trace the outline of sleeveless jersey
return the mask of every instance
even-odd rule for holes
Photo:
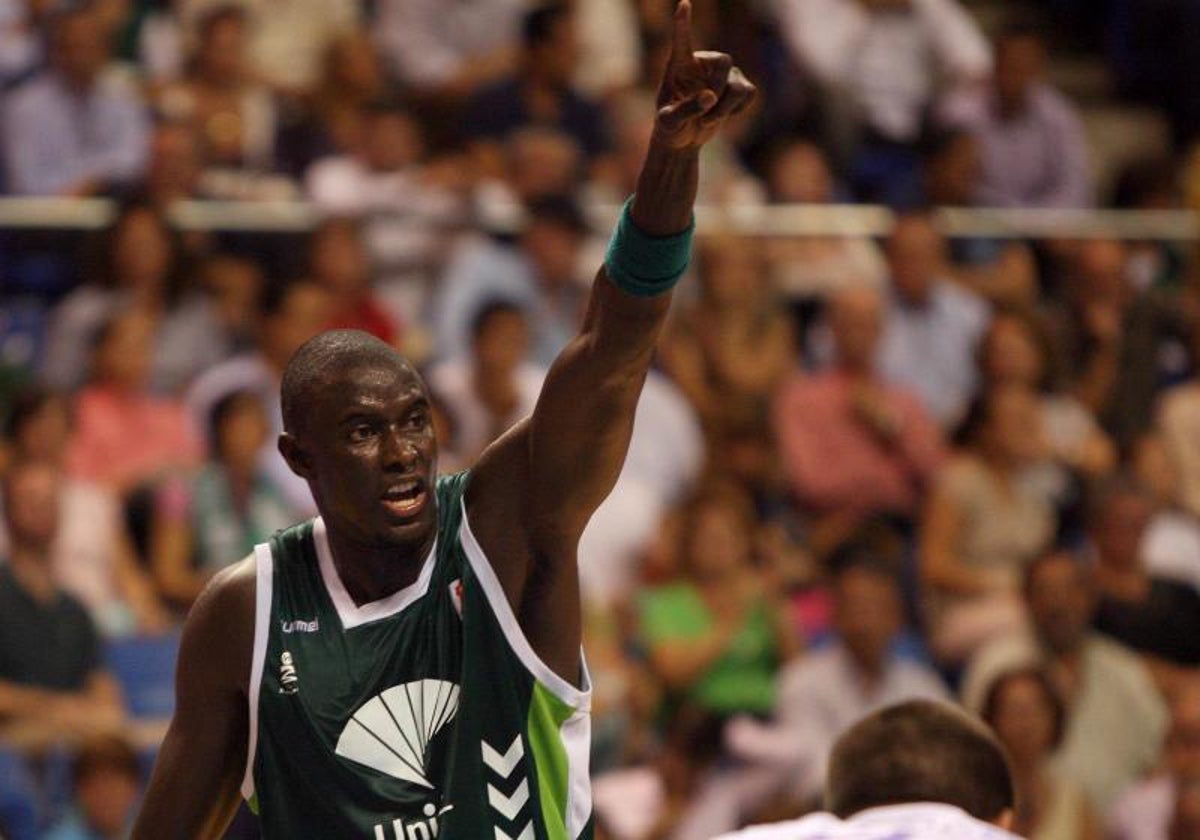
[[[558,676],[537,657],[522,632],[490,564],[471,533],[463,502],[467,473],[437,480],[438,536],[415,584],[383,600],[356,607],[337,574],[320,517],[279,533],[256,549],[257,591],[254,667],[251,675],[249,759],[242,792],[259,815],[264,838],[327,838],[341,840],[570,840],[592,837],[589,779],[590,689],[586,673],[582,692]]]

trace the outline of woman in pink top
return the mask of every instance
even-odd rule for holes
[[[67,459],[68,469],[74,476],[106,485],[121,496],[176,469],[191,467],[199,461],[202,448],[181,402],[152,395],[149,389],[153,344],[157,326],[156,317],[138,308],[118,312],[100,330],[93,345],[90,382],[76,397],[77,432]]]

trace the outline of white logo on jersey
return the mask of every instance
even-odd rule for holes
[[[426,803],[422,809],[426,819],[406,822],[402,817],[392,820],[390,826],[393,833],[389,836],[387,832],[388,824],[382,823],[374,825],[374,834],[375,840],[433,840],[440,835],[439,818],[453,809],[453,805],[446,805],[439,809],[431,803]]]
[[[289,651],[284,651],[281,656],[281,661],[279,678],[280,682],[280,693],[289,695],[298,693],[298,672],[292,655]]]
[[[301,633],[314,633],[319,632],[319,620],[315,618],[309,621],[295,620],[281,620],[281,629],[284,634]]]
[[[458,709],[459,687],[450,681],[427,679],[389,688],[364,704],[354,713],[340,735],[335,752],[340,756],[395,778],[429,789],[435,788],[426,775],[425,762],[429,741],[455,717]]]

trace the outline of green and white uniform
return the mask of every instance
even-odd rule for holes
[[[384,840],[573,840],[592,837],[589,778],[590,688],[585,672],[583,692],[559,677],[537,657],[522,632],[490,564],[470,530],[463,501],[467,473],[437,480],[438,539],[415,584],[383,600],[356,607],[338,576],[321,518],[284,530],[256,549],[257,598],[253,669],[251,674],[249,758],[242,792],[260,815],[264,837]]]

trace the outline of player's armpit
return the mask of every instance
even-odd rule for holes
[[[251,664],[254,624],[254,563],[252,557],[217,575],[193,607],[184,628],[177,669],[175,714],[159,754],[151,781],[132,835],[135,840],[219,838],[237,809],[247,753],[248,730],[247,689]]]

